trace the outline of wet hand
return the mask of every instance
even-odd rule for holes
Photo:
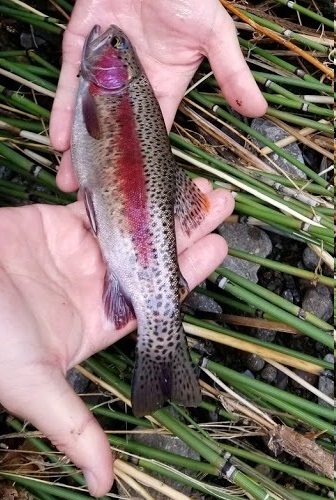
[[[71,128],[78,83],[78,74],[84,40],[95,24],[101,25],[103,31],[111,24],[116,24],[128,35],[134,45],[159,101],[167,127],[170,129],[178,106],[188,85],[204,55],[208,57],[217,80],[231,106],[246,116],[258,116],[264,114],[266,107],[266,102],[262,96],[252,76],[240,50],[233,21],[218,0],[155,0],[77,0],[63,42],[63,65],[52,114],[50,131],[52,143],[57,150],[64,152],[58,176],[58,184],[64,191],[73,191],[79,186],[72,168],[69,150]]]
[[[133,321],[117,332],[105,317],[102,304],[102,293],[105,270],[97,241],[92,234],[82,201],[65,207],[42,205],[33,205],[20,208],[0,208],[0,234],[5,235],[0,244],[0,402],[10,412],[28,420],[46,435],[61,452],[66,454],[84,472],[91,494],[98,496],[105,494],[110,488],[113,480],[112,457],[110,447],[102,429],[84,404],[68,384],[65,377],[68,370],[93,354],[108,346],[135,329],[137,323]],[[196,182],[202,190],[208,193],[212,209],[196,231],[187,239],[177,221],[176,228],[180,268],[190,287],[194,287],[218,266],[228,252],[225,242],[219,235],[209,233],[230,214],[233,208],[233,200],[230,194],[222,190],[211,191],[210,183],[200,179]]]

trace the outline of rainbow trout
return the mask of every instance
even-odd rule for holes
[[[187,347],[181,320],[179,291],[188,287],[178,268],[174,223],[174,212],[180,219],[183,229],[187,234],[201,222],[209,208],[209,201],[176,165],[171,152],[166,130],[158,102],[129,39],[117,26],[111,26],[101,35],[99,26],[95,26],[86,41],[83,51],[71,146],[73,162],[92,228],[97,238],[107,267],[102,297],[107,318],[119,329],[136,316],[138,327],[138,337],[132,387],[132,411],[137,417],[150,414],[168,400],[188,406],[197,406],[201,400],[200,389]]]

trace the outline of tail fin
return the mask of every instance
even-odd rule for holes
[[[162,360],[156,362],[154,357],[144,351],[138,351],[134,372],[132,386],[132,411],[135,416],[140,417],[151,414],[161,406],[168,400],[186,406],[198,406],[201,402],[201,394],[195,370],[192,363],[184,337],[184,333],[181,332],[182,342],[178,344],[171,358],[167,355],[166,357],[161,355]]]

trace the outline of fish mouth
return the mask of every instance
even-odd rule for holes
[[[98,50],[107,43],[110,38],[117,35],[125,36],[123,32],[115,25],[110,25],[108,29],[104,33],[100,34],[101,30],[101,25],[95,25],[91,31],[85,42],[83,50],[83,59],[87,59],[90,55]]]
[[[91,78],[95,79],[90,70],[90,66],[89,61],[100,48],[109,43],[109,39],[116,35],[122,34],[124,36],[121,30],[116,25],[110,25],[108,29],[103,33],[101,34],[101,25],[95,25],[86,39],[83,47],[81,67],[81,73],[83,76],[91,74]],[[95,63],[95,69],[101,72],[104,71],[118,70],[125,64],[120,60],[115,60],[110,66],[101,66]],[[109,90],[118,93],[124,89],[130,82],[129,80],[128,82]]]

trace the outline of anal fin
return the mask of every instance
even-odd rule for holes
[[[122,328],[127,325],[127,323],[135,318],[134,310],[131,301],[124,295],[117,277],[112,271],[107,270],[105,276],[104,283],[103,300],[106,317],[113,322],[117,330]]]
[[[210,209],[210,203],[206,195],[200,191],[200,190],[192,180],[188,178],[184,171],[179,167],[177,166],[176,178],[175,213],[179,218],[183,231],[189,236],[192,230],[196,228],[203,220]]]

